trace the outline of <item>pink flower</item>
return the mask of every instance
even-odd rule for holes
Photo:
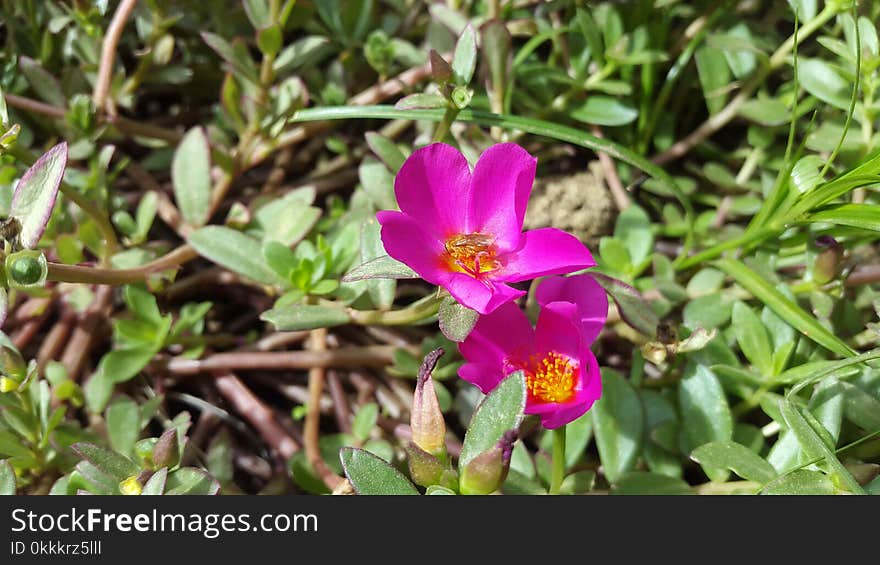
[[[393,258],[406,264],[428,282],[444,287],[460,303],[484,315],[525,293],[504,283],[523,281],[546,275],[567,273],[596,265],[589,251],[575,236],[554,228],[545,228],[522,232],[524,217],[536,170],[536,160],[518,145],[510,143],[493,145],[482,154],[472,173],[464,156],[452,146],[436,143],[415,151],[405,162],[395,179],[395,194],[401,211],[381,211],[376,215],[382,227],[381,236],[386,252]]]
[[[598,362],[589,348],[604,324],[607,315],[608,301],[604,291],[589,274],[567,277],[551,277],[540,283],[535,294],[541,308],[534,330],[525,315],[514,303],[504,304],[491,313],[479,318],[473,330],[458,347],[466,362],[459,370],[459,376],[488,393],[509,374],[518,370],[524,370],[527,386],[526,413],[540,415],[543,425],[550,429],[569,423],[584,414],[601,395],[601,383]]]

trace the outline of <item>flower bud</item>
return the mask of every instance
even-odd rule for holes
[[[465,109],[470,103],[473,95],[473,91],[464,86],[458,86],[453,89],[450,97],[454,105],[459,109]]]
[[[517,430],[508,430],[502,437],[496,445],[480,454],[467,463],[461,473],[460,484],[460,493],[467,495],[483,495],[492,493],[499,488],[506,478],[509,468],[514,443],[518,437]]]
[[[7,377],[0,377],[0,393],[8,393],[14,391],[19,387],[19,383]]]
[[[10,379],[19,383],[24,380],[27,374],[27,366],[24,360],[18,351],[6,345],[0,346],[0,374],[10,378]]]
[[[419,370],[412,408],[411,417],[412,440],[414,444],[427,453],[442,460],[446,458],[445,436],[446,430],[445,423],[433,383],[432,374],[439,358],[444,352],[443,348],[438,348],[428,354]]]
[[[411,479],[418,485],[426,487],[436,485],[455,490],[458,484],[457,473],[437,458],[421,449],[414,442],[409,442],[406,447],[408,465]]]
[[[176,428],[172,428],[165,431],[156,443],[152,452],[152,461],[154,468],[159,469],[165,467],[172,468],[180,461],[180,454]]]
[[[830,236],[819,236],[814,242],[817,249],[817,253],[813,262],[812,269],[812,277],[815,282],[819,284],[824,284],[834,279],[839,273],[844,251],[843,246],[834,238]]]
[[[152,467],[153,450],[158,440],[157,438],[146,438],[141,440],[140,440],[135,444],[134,449],[135,453],[139,460],[149,467]]]
[[[435,49],[431,49],[429,53],[432,75],[435,81],[439,84],[444,84],[450,81],[453,75],[453,71],[451,66]]]
[[[137,476],[131,476],[124,480],[119,483],[119,491],[124,495],[141,495],[143,488],[139,481]]]
[[[11,288],[21,288],[26,289],[44,285],[48,274],[48,266],[45,258],[41,252],[33,250],[23,250],[7,256],[5,262],[8,283]]]

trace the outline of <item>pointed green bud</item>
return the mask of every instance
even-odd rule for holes
[[[452,80],[453,72],[451,65],[434,49],[431,49],[429,53],[429,57],[433,79],[439,84],[442,85]]]
[[[838,276],[842,262],[844,250],[842,245],[833,237],[825,235],[817,237],[814,243],[817,251],[812,268],[812,277],[815,282],[819,284],[824,284],[829,282]]]
[[[442,460],[446,458],[445,436],[446,430],[444,417],[439,407],[439,403],[433,383],[432,374],[439,358],[445,352],[441,347],[427,354],[419,370],[411,414],[412,441],[420,448],[429,454]]]
[[[155,469],[160,469],[163,467],[171,468],[178,464],[180,459],[180,453],[177,432],[175,427],[165,431],[156,443],[152,452],[152,462]]]
[[[1,374],[19,383],[24,380],[27,374],[27,365],[20,354],[17,350],[6,345],[0,346],[0,374]]]
[[[516,430],[508,430],[502,437],[496,445],[472,459],[462,471],[460,482],[460,493],[468,495],[485,495],[493,492],[499,488],[506,478],[509,468],[513,445],[518,436]]]
[[[148,467],[152,469],[153,463],[152,465],[153,452],[158,440],[157,438],[146,438],[141,440],[140,440],[135,444],[134,449],[136,455],[141,462]]]
[[[408,442],[406,449],[408,456],[407,460],[411,478],[416,484],[426,487],[434,485],[439,485],[456,491],[458,484],[457,473],[447,465],[432,455],[424,451],[412,442]]]

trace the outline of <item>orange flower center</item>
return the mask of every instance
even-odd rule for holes
[[[523,368],[526,376],[526,383],[529,396],[534,400],[545,403],[559,403],[569,401],[574,394],[574,388],[577,380],[579,368],[570,358],[555,352],[549,352],[542,359],[536,355],[531,356]]]
[[[500,268],[500,264],[496,259],[497,250],[494,244],[494,238],[489,235],[480,233],[473,233],[469,234],[456,234],[447,239],[445,243],[445,252],[443,258],[449,268],[454,271],[468,274],[475,278],[485,273],[494,271]]]

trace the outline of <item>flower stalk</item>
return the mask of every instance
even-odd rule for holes
[[[552,458],[551,481],[550,483],[549,494],[559,494],[565,473],[566,428],[564,425],[552,430],[553,445]]]

